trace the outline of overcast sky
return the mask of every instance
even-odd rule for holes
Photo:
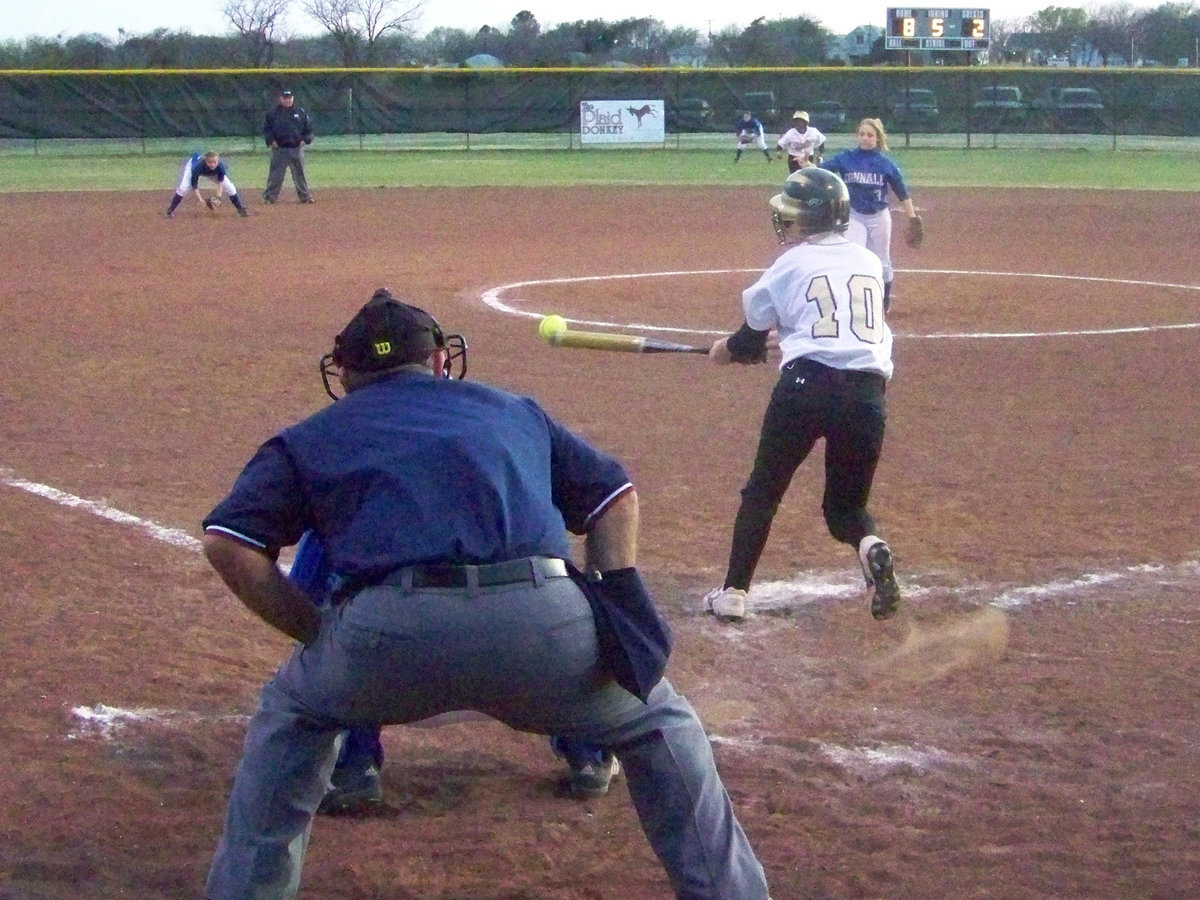
[[[566,22],[598,18],[613,21],[650,15],[671,27],[681,26],[716,32],[731,25],[743,28],[761,15],[770,20],[806,15],[830,30],[840,34],[860,25],[883,25],[887,7],[898,3],[852,0],[798,7],[775,0],[745,6],[725,0],[604,0],[592,4],[573,0],[532,0],[523,6],[518,0],[506,4],[488,0],[426,0],[417,30],[421,35],[440,25],[476,32],[483,24],[507,30],[513,16],[521,10],[530,10],[544,29]],[[123,28],[127,35],[146,34],[159,28],[211,35],[225,34],[231,29],[221,11],[226,0],[99,0],[95,3],[70,0],[5,0],[0,18],[0,40],[99,34],[117,41]],[[988,6],[992,20],[1019,20],[1051,5],[1090,7],[1093,3],[1055,3],[1050,0],[1009,0]],[[320,29],[303,15],[298,0],[294,0],[288,30],[296,35],[317,34]],[[1163,0],[1133,0],[1134,8],[1157,8]],[[960,3],[951,8],[966,8],[968,4]]]

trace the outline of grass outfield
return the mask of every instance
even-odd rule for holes
[[[543,186],[614,185],[778,185],[787,174],[782,161],[767,166],[759,153],[747,153],[735,166],[731,150],[636,150],[620,149],[556,150],[456,149],[438,150],[345,151],[311,150],[307,158],[308,176],[316,191],[333,187]],[[1200,169],[1195,152],[1176,150],[1051,149],[898,149],[892,154],[913,187],[1044,187],[1190,191],[1200,190]],[[62,155],[0,152],[0,192],[149,190],[169,192],[174,188],[186,150],[171,153]],[[259,192],[266,181],[267,153],[246,150],[225,154],[232,180],[244,191]]]

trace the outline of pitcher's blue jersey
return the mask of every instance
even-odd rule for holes
[[[821,163],[819,167],[833,172],[840,176],[847,186],[852,210],[861,214],[872,214],[886,209],[889,205],[887,193],[889,186],[900,202],[909,198],[909,193],[898,167],[889,157],[877,149],[865,150],[859,147],[843,150]]]

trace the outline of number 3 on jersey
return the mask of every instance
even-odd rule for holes
[[[863,343],[878,344],[884,340],[883,321],[883,290],[878,280],[872,276],[854,275],[847,282],[849,297],[849,325],[851,333]],[[811,329],[813,339],[839,338],[842,314],[827,275],[814,277],[807,288],[806,299],[817,306],[821,316]]]

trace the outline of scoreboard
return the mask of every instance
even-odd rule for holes
[[[990,42],[989,9],[887,8],[887,23],[885,33],[885,50],[956,50],[975,51],[988,49]]]

